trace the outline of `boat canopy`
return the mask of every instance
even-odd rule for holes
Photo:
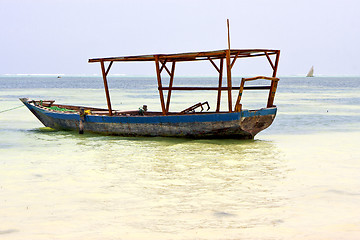
[[[269,92],[267,107],[272,107],[278,80],[276,76],[278,65],[280,50],[260,49],[229,49],[223,50],[167,54],[140,55],[134,56],[110,57],[89,59],[88,63],[98,62],[101,64],[101,68],[109,113],[110,117],[112,114],[112,110],[109,89],[108,91],[107,76],[114,62],[122,62],[151,61],[155,62],[157,80],[162,112],[163,115],[168,115],[169,111],[171,95],[172,91],[177,90],[183,90],[187,91],[196,90],[213,90],[217,91],[217,101],[216,112],[220,112],[221,91],[227,91],[228,112],[241,111],[241,106],[240,101],[243,90],[247,89],[252,90],[267,89]],[[219,74],[219,84],[215,87],[174,87],[173,84],[176,62],[197,61],[206,60],[210,61]],[[241,87],[233,86],[231,75],[231,70],[238,58],[259,57],[266,57],[273,71],[272,77],[258,76],[254,78],[242,79]],[[246,81],[252,81],[258,79],[264,79],[272,81],[270,86],[243,87]],[[168,87],[163,86],[161,75],[164,69],[168,74],[170,78]],[[232,90],[239,90],[239,94],[235,106],[232,103]],[[224,68],[226,72],[226,86],[222,86]],[[164,91],[167,91],[167,100],[165,101]],[[219,64],[216,64],[214,60],[219,60]],[[167,63],[171,64],[171,67],[167,68]],[[107,67],[104,66],[107,61]],[[273,59],[270,58],[275,55]],[[224,66],[224,59],[226,65]]]
[[[213,59],[217,59],[226,58],[226,53],[227,55],[228,50],[217,50],[215,51],[194,52],[171,54],[159,54],[145,55],[129,56],[115,57],[97,58],[89,59],[89,63],[95,62],[110,61],[124,61],[122,62],[131,61],[155,61],[155,57],[157,56],[159,60],[165,60],[169,62],[180,61],[192,61]],[[230,57],[240,58],[247,57],[254,57],[259,56],[272,55],[276,54],[280,50],[258,49],[230,49]]]

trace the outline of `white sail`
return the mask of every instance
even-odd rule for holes
[[[306,77],[314,77],[314,67],[312,66],[308,73]]]

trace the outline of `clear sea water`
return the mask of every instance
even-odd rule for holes
[[[1,76],[0,84],[0,239],[10,240],[19,239],[110,239],[323,239],[360,239],[360,77],[281,77],[274,103],[278,106],[278,115],[270,127],[257,135],[254,140],[204,140],[161,138],[129,138],[89,134],[79,135],[75,132],[54,131],[44,127],[25,107],[3,112],[21,105],[19,97],[42,99],[53,99],[59,103],[106,107],[106,101],[101,78],[85,76]],[[109,80],[113,108],[122,110],[137,109],[145,103],[150,110],[160,110],[155,77],[114,77]],[[172,110],[180,110],[200,101],[209,101],[211,107],[215,107],[215,93],[173,92]],[[259,92],[246,92],[243,97],[245,108],[264,107],[266,103],[266,94]],[[216,78],[199,77],[193,78],[174,78],[177,85],[191,84],[216,85]]]

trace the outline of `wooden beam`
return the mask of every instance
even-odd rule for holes
[[[280,50],[278,50],[276,55],[275,64],[273,72],[273,75],[271,76],[276,77],[277,73],[278,65],[280,54]]]
[[[278,81],[273,80],[271,84],[271,88],[269,92],[267,107],[271,107],[275,106],[273,104],[276,91],[277,87]],[[273,71],[273,77],[275,78],[277,73],[278,63],[279,62],[280,50],[278,50],[276,55],[275,64]]]
[[[214,62],[209,56],[208,59],[219,73],[220,73],[220,70]]]
[[[220,111],[221,95],[222,82],[223,74],[223,60],[225,59],[221,58],[220,61],[220,68],[218,72],[219,72],[219,81],[218,88],[217,101],[216,112],[219,112]]]
[[[275,67],[267,52],[265,52],[265,54],[273,70],[275,69]]]
[[[111,61],[106,71],[105,75],[107,76],[113,63],[113,61]]]
[[[161,73],[164,68],[167,61],[166,59],[162,61],[160,61],[162,65],[161,64],[160,73]]]
[[[231,64],[231,68],[232,68],[234,64],[240,53],[239,51],[235,56]]]
[[[228,91],[228,87],[189,87],[161,87],[157,89],[160,90],[170,90],[174,91],[175,90],[190,91],[209,90],[214,90],[218,91],[219,89],[222,91]],[[244,87],[244,89],[249,90],[263,90],[270,89],[270,86],[247,86],[249,87]],[[241,88],[239,87],[232,87],[231,90],[238,90]]]
[[[164,99],[162,87],[161,75],[159,63],[159,56],[157,55],[155,55],[155,61],[157,77],[159,93],[161,106],[162,110],[162,114],[165,115],[166,115],[166,111],[164,101]]]
[[[173,83],[174,76],[175,66],[175,62],[172,62],[171,74],[170,75],[169,88],[167,97],[166,108],[166,113],[170,112],[169,111],[169,108],[171,96],[171,94]]]
[[[112,110],[110,97],[107,81],[106,74],[107,76],[105,69],[104,63],[105,62],[101,61],[101,66],[103,79],[104,85],[106,96],[108,108],[109,114],[109,116],[112,116]]]
[[[164,62],[163,66],[169,75],[170,77],[171,75],[171,71],[169,71],[169,70],[166,66],[166,62]]]

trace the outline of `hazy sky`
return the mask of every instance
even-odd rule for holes
[[[280,49],[281,53],[278,75],[305,75],[313,64],[315,69],[315,74],[332,75],[360,75],[360,14],[360,0],[246,0],[220,1],[208,0],[117,0],[0,0],[0,74],[100,74],[100,64],[87,63],[88,58],[159,53],[174,53],[194,51],[227,49],[226,19],[230,18],[231,38],[231,47],[239,49],[246,48],[257,48]],[[155,75],[154,64],[120,63],[109,73],[126,74]],[[208,62],[206,66],[200,65],[184,66],[183,70],[178,64],[176,72],[183,75],[216,75],[215,71]],[[234,66],[246,74],[257,74],[255,62],[244,66],[240,61]]]

